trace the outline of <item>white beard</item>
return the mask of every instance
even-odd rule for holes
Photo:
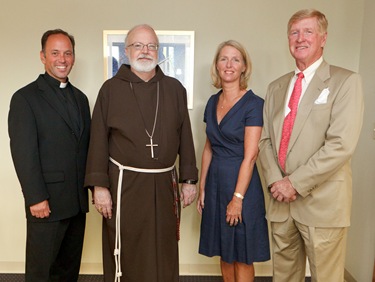
[[[129,62],[132,68],[139,72],[149,72],[153,70],[156,66],[157,65],[157,61],[147,56],[143,56],[141,55],[135,60],[133,61],[129,60]],[[152,59],[152,61],[149,61],[141,62],[137,60],[139,58],[143,58],[143,57]]]

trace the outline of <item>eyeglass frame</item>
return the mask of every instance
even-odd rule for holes
[[[126,48],[130,47],[134,47],[134,49],[139,51],[144,50],[142,49],[146,46],[149,51],[157,51],[159,47],[159,45],[154,43],[142,44],[144,43],[139,42],[135,42],[133,43],[128,45]],[[134,45],[137,45],[138,43],[141,47],[142,48],[138,48]],[[150,46],[152,46],[156,47],[153,49],[153,47],[150,50]]]

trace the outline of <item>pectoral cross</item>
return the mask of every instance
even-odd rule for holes
[[[146,147],[150,147],[151,153],[151,157],[154,158],[154,151],[153,147],[157,147],[158,145],[159,144],[155,144],[154,145],[153,140],[154,139],[150,138],[150,144],[146,144]]]

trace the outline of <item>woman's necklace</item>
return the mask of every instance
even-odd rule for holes
[[[155,113],[154,122],[151,134],[148,131],[146,127],[146,122],[145,124],[144,118],[141,112],[140,107],[136,98],[132,83],[130,81],[130,86],[133,94],[137,103],[138,108],[141,114],[142,119],[144,124],[146,134],[150,139],[150,144],[146,144],[146,147],[150,147],[151,153],[151,158],[155,159],[154,158],[154,147],[156,147],[159,145],[153,143],[153,138],[155,130],[157,120],[159,104],[159,80],[157,83],[157,97],[156,108]]]
[[[225,93],[222,93],[223,97],[222,95],[220,101],[221,105],[219,106],[221,110],[222,109],[223,109],[227,107],[231,108],[236,102],[237,100],[243,96],[243,94],[241,93],[236,96],[227,103],[226,103],[227,101],[224,102],[224,96],[223,94]]]

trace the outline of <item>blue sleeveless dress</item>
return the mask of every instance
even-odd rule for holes
[[[265,217],[265,207],[263,190],[258,172],[255,165],[250,184],[243,200],[242,218],[243,222],[234,227],[229,226],[226,222],[226,208],[233,196],[240,166],[244,156],[244,140],[245,126],[263,126],[263,99],[256,96],[250,89],[229,111],[218,125],[216,113],[217,104],[221,91],[211,96],[206,106],[204,117],[206,124],[206,133],[212,148],[212,158],[206,180],[204,209],[202,215],[199,253],[210,257],[215,256],[220,256],[222,260],[228,263],[239,262],[250,264],[270,259],[267,221]]]

